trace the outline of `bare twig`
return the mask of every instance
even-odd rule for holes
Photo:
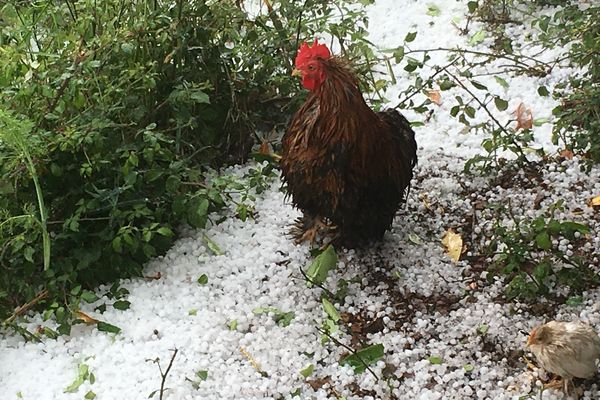
[[[447,68],[451,66],[455,63],[456,63],[458,59],[455,59],[443,67],[438,69],[437,71],[425,80],[423,84],[418,87],[416,87],[414,91],[407,97],[404,99],[397,105],[393,108],[400,108],[409,100],[413,97],[421,92],[427,82],[432,82],[435,77]]]
[[[159,363],[160,359],[158,358],[157,358],[153,360],[145,360],[147,361],[151,361],[157,364],[158,365],[161,376],[161,383],[159,391],[159,400],[163,400],[163,399],[165,388],[166,379],[168,375],[173,364],[175,358],[178,352],[178,348],[172,349],[173,353],[173,354],[167,367],[166,371],[163,372],[162,368]],[[152,393],[156,393],[156,391]]]
[[[444,67],[444,69],[448,75],[468,93],[484,110],[492,120],[496,124],[500,130],[502,130],[515,146],[515,149],[521,159],[526,162],[530,162],[529,161],[519,145],[514,139],[512,133],[508,132],[505,126],[501,124],[493,114],[488,108],[486,104],[482,101],[465,85],[453,74],[449,71],[447,67]]]
[[[8,318],[4,320],[3,325],[8,325],[12,323],[18,316],[22,315],[38,303],[43,300],[47,298],[48,294],[49,294],[47,290],[43,290],[43,291],[39,293],[36,297],[27,303],[17,308],[17,310]]]
[[[305,280],[311,284],[318,287],[324,291],[327,295],[327,296],[331,298],[335,298],[335,295],[328,289],[324,286],[315,282],[309,278],[301,267],[299,267],[299,269]]]
[[[365,367],[378,382],[380,379],[379,377],[362,358],[358,354],[354,349],[347,345],[341,342],[334,337],[328,332],[316,326],[317,331],[325,335],[330,339],[336,344],[344,348],[353,354]]]

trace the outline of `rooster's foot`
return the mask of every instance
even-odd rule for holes
[[[322,218],[317,216],[318,217],[305,217],[301,218],[297,221],[296,226],[292,229],[292,233],[295,237],[295,242],[298,244],[308,241],[311,245],[315,242],[317,237],[321,230],[329,230],[330,226],[324,222]]]

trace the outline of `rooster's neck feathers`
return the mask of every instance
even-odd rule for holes
[[[338,57],[331,57],[330,59],[322,61],[325,71],[325,78],[322,84],[312,95],[319,106],[319,114],[352,120],[357,119],[364,122],[369,121],[378,126],[379,119],[366,103],[359,88],[358,80],[349,65],[347,61]]]

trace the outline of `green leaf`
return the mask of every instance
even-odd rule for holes
[[[548,250],[551,248],[552,244],[549,234],[545,231],[544,231],[537,234],[535,240],[538,247],[543,250]]]
[[[409,241],[410,241],[414,244],[418,245],[422,243],[421,239],[420,238],[417,234],[413,233],[410,233],[408,236]]]
[[[203,238],[204,240],[207,245],[207,246],[215,255],[219,256],[224,254],[223,252],[217,244],[205,234],[204,233]]]
[[[442,358],[437,356],[430,356],[428,359],[428,360],[431,364],[436,365],[442,364]]]
[[[34,248],[30,246],[26,246],[23,253],[25,259],[31,263],[34,263],[33,256],[35,252]]]
[[[494,98],[494,102],[496,106],[499,111],[505,111],[508,107],[508,101],[504,100],[497,96]]]
[[[464,110],[465,114],[469,116],[470,118],[474,118],[475,116],[476,111],[474,107],[470,106],[466,106]]]
[[[82,377],[78,377],[66,388],[65,388],[63,392],[66,393],[73,393],[77,391],[80,386],[84,383],[84,379]]]
[[[560,223],[560,231],[563,235],[569,239],[573,240],[575,238],[574,233],[578,232],[581,234],[585,235],[590,233],[590,228],[586,225],[570,221]]]
[[[330,301],[325,298],[322,298],[322,300],[323,308],[326,313],[334,322],[338,322],[340,320],[340,316],[338,312],[334,306]]]
[[[88,377],[89,375],[89,368],[87,364],[80,364],[78,367],[78,375],[76,379],[64,390],[64,393],[73,393],[77,391],[78,389],[84,382]]]
[[[481,324],[477,329],[477,332],[482,335],[485,335],[489,330],[489,325],[485,324]]]
[[[505,88],[508,88],[509,86],[508,82],[502,78],[497,76],[494,76],[494,78],[498,84]]]
[[[474,366],[470,364],[466,364],[462,366],[464,367],[463,368],[466,373],[469,373],[473,371],[474,370]]]
[[[427,5],[427,10],[426,14],[430,16],[436,17],[440,15],[441,15],[441,11],[437,5],[431,3]]]
[[[257,315],[264,314],[271,312],[277,315],[282,313],[284,312],[278,309],[279,308],[271,307],[257,307],[252,310],[252,313]]]
[[[135,46],[131,43],[125,42],[121,44],[121,49],[124,53],[129,54],[133,53],[134,49],[135,51]]]
[[[566,305],[571,306],[579,306],[583,304],[583,300],[584,300],[582,296],[572,296],[574,297],[569,297],[565,302]]]
[[[200,104],[209,104],[210,100],[209,95],[204,92],[200,90],[197,89],[190,92],[190,99],[194,101],[195,103]]]
[[[91,292],[92,291],[84,290],[81,295],[81,299],[85,301],[87,303],[92,303],[98,300],[98,298],[95,293]]]
[[[157,230],[157,233],[163,236],[170,237],[174,236],[174,234],[172,230],[168,227],[165,226],[161,227]]]
[[[191,309],[188,311],[188,315],[191,316],[195,316],[197,315],[197,311],[199,310],[196,309]]]
[[[456,105],[452,107],[450,113],[452,117],[456,117],[458,113],[460,110],[460,106]]]
[[[477,81],[473,80],[470,80],[471,84],[476,88],[480,90],[488,90],[487,86],[484,85]]]
[[[282,327],[286,327],[290,325],[291,321],[295,318],[295,313],[292,311],[288,312],[282,313],[275,315],[275,320],[278,325]]]
[[[313,374],[315,368],[313,364],[310,364],[299,372],[305,378],[307,378]]]
[[[405,51],[404,47],[400,47],[393,51],[393,53],[394,59],[396,63],[400,63],[404,57]]]
[[[410,32],[406,35],[405,40],[405,42],[411,42],[416,38],[417,34],[417,32]]]
[[[545,97],[549,95],[549,92],[545,86],[539,86],[537,90],[538,94]]]
[[[475,45],[479,44],[483,42],[486,36],[485,30],[481,29],[483,30],[480,30],[473,35],[468,42],[469,45]]]
[[[124,300],[120,300],[115,302],[114,301],[113,306],[114,308],[120,310],[128,310],[131,304],[129,301]]]
[[[118,327],[105,322],[99,321],[97,324],[97,329],[100,331],[112,333],[118,334],[121,330],[122,329]]]
[[[198,283],[202,285],[206,285],[208,282],[208,276],[206,274],[202,274],[197,280]]]
[[[311,285],[311,283],[318,284],[323,283],[326,279],[329,271],[337,266],[338,260],[337,255],[333,246],[329,245],[323,252],[316,257],[308,269],[306,273],[309,280],[308,284]]]
[[[350,365],[354,370],[354,372],[358,374],[364,372],[368,366],[373,364],[380,360],[384,358],[384,346],[381,344],[376,344],[364,348],[342,359],[340,363],[342,365]]]
[[[489,139],[484,139],[482,142],[482,146],[486,152],[491,153],[494,149],[494,144],[493,140]]]
[[[96,394],[92,391],[88,391],[84,397],[87,400],[92,400],[96,398]]]
[[[200,370],[196,372],[196,375],[200,380],[205,381],[207,379],[208,375],[208,371],[206,370]]]
[[[229,330],[233,331],[237,331],[238,321],[234,319],[235,320],[230,321],[228,325]]]
[[[473,13],[477,10],[478,6],[478,2],[476,1],[469,1],[467,4],[469,12],[470,13],[472,14]]]
[[[551,266],[549,261],[543,261],[539,263],[538,263],[534,269],[532,274],[538,283],[542,283],[549,274],[550,274],[551,270]]]

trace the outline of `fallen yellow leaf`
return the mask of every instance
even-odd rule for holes
[[[599,206],[600,206],[600,196],[596,196],[590,200],[590,204],[592,207]]]
[[[83,320],[85,324],[91,325],[93,324],[97,324],[99,321],[95,319],[83,312],[79,310],[74,311],[74,313],[75,315],[76,313],[77,318]]]
[[[440,105],[442,104],[441,95],[439,90],[430,90],[426,92],[427,97],[434,103],[439,106]]]
[[[456,263],[460,258],[462,251],[463,246],[463,242],[462,237],[451,229],[449,229],[442,240],[442,244],[447,248],[447,252]]]

